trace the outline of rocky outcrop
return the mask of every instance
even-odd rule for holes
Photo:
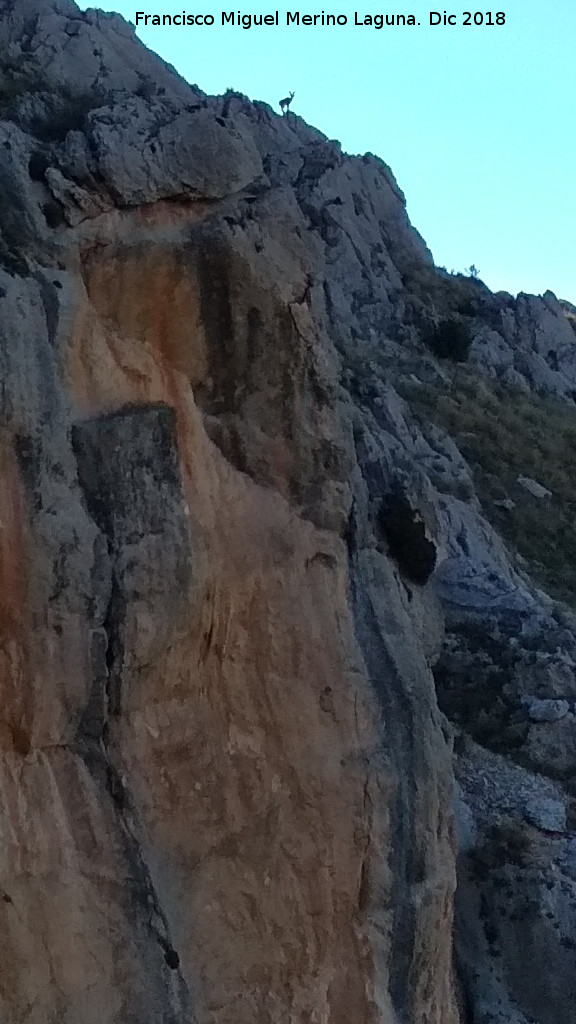
[[[460,855],[456,926],[456,952],[471,1020],[521,1024],[535,1020],[545,1022],[568,1021],[574,1009],[574,937],[575,887],[566,820],[565,797],[560,787],[466,742],[456,762],[459,787]]]
[[[530,582],[484,517],[470,468],[454,441],[437,427],[420,428],[393,384],[399,371],[421,387],[448,380],[445,368],[423,345],[435,325],[458,323],[451,336],[492,376],[566,396],[572,387],[569,311],[550,298],[492,296],[482,284],[437,272],[425,244],[408,222],[403,197],[388,167],[372,155],[354,159],[292,114],[284,118],[236,93],[209,98],[144,49],[120,17],[78,10],[69,0],[15,0],[0,6],[0,668],[4,697],[0,731],[0,943],[3,964],[0,1015],[6,1022],[225,1024],[437,1024],[565,1022],[574,957],[572,797],[567,786],[572,764],[574,634],[569,616]],[[513,945],[529,893],[534,946],[545,940],[561,959],[562,974],[539,995],[519,968]],[[453,730],[457,735],[459,853],[454,828]],[[500,923],[498,902],[505,887],[509,915]],[[453,934],[456,866],[461,879]],[[560,743],[563,767],[551,770]]]

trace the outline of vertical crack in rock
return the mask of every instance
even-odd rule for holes
[[[78,745],[93,777],[108,793],[115,809],[131,879],[131,898],[139,930],[143,927],[162,951],[162,964],[155,963],[159,986],[168,991],[171,1014],[164,1024],[188,1024],[193,1018],[190,997],[180,967],[180,958],[171,941],[169,924],[163,911],[138,838],[137,812],[120,768],[116,764],[113,730],[129,697],[139,666],[150,662],[168,647],[174,623],[184,608],[189,584],[189,544],[185,505],[179,473],[174,412],[166,406],[134,407],[74,425],[72,442],[78,465],[78,477],[90,513],[105,537],[108,552],[99,555],[108,562],[110,577],[105,607],[101,607],[101,626],[92,632],[92,688],[78,731]],[[153,625],[144,638],[138,635],[138,609],[146,608]]]
[[[126,611],[124,594],[115,569],[112,573],[110,598],[107,608],[103,626],[107,641],[105,654],[106,674],[106,689],[107,719],[117,717],[121,714],[122,684],[124,661],[124,644],[121,626],[125,618]]]
[[[411,886],[422,881],[424,876],[424,862],[416,834],[415,777],[420,777],[418,773],[418,741],[415,718],[409,697],[406,693],[400,675],[386,644],[366,582],[366,575],[360,564],[360,551],[356,526],[356,506],[353,504],[347,537],[350,563],[350,591],[356,634],[373,687],[384,711],[385,757],[396,780],[396,790],[392,805],[391,830],[394,836],[389,863],[394,880],[393,931],[392,935],[389,991],[399,1022],[413,1020],[413,1011],[410,1002],[413,986],[410,976],[414,957],[417,922],[416,910],[410,892]],[[368,897],[363,890],[362,897],[365,903]],[[363,865],[363,877],[367,869]]]

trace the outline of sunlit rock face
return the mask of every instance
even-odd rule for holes
[[[448,316],[473,317],[447,302],[427,248],[407,220],[403,198],[388,167],[374,157],[351,158],[294,115],[282,117],[238,94],[208,98],[143,48],[122,18],[80,10],[67,0],[16,0],[0,5],[0,778],[0,1018],[10,1024],[432,1024],[495,1022],[501,989],[522,1023],[522,983],[509,992],[505,969],[486,995],[471,983],[479,881],[467,861],[455,962],[453,928],[457,849],[453,817],[452,729],[437,706],[433,666],[447,715],[457,672],[470,675],[469,650],[451,642],[462,617],[518,615],[546,627],[546,598],[513,570],[503,545],[483,518],[467,463],[448,436],[419,430],[393,386],[391,367],[407,351],[423,381],[444,371],[417,346],[421,329]],[[499,375],[513,318],[561,316],[550,299],[511,304],[473,283],[475,334],[470,354],[489,351],[490,372]],[[482,759],[460,754],[458,818],[486,846],[491,820],[471,781]],[[545,786],[527,827],[546,831],[561,802]],[[567,711],[551,725],[567,730],[574,715],[564,692],[553,693]],[[531,747],[545,761],[551,746],[535,738]]]

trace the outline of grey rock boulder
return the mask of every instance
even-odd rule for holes
[[[519,475],[516,482],[534,497],[540,499],[548,498],[552,496],[552,492],[541,484],[533,479],[522,475]]]
[[[570,705],[566,700],[558,699],[542,699],[526,697],[523,702],[525,703],[530,720],[537,723],[548,722],[557,722],[564,718],[568,713],[570,709]]]

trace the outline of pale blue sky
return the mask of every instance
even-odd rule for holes
[[[207,93],[222,93],[228,86],[276,106],[278,99],[295,89],[294,110],[351,153],[375,152],[389,163],[406,195],[410,217],[427,242],[438,264],[460,271],[474,262],[490,288],[541,293],[548,288],[576,303],[576,0],[501,0],[449,5],[419,0],[394,0],[382,6],[372,0],[358,4],[359,21],[367,13],[413,13],[421,27],[354,27],[354,0],[314,5],[278,7],[282,23],[286,11],[346,13],[350,24],[342,28],[242,28],[219,25],[221,10],[239,10],[210,0],[195,4],[174,0],[117,0],[96,5],[106,10],[115,10],[134,23],[137,10],[152,14],[215,13],[214,27],[139,29],[141,39]],[[429,10],[455,12],[461,22],[463,9],[506,12],[505,27],[429,27]],[[277,9],[268,2],[239,8],[244,13],[266,13]],[[81,8],[97,6],[80,1]]]

